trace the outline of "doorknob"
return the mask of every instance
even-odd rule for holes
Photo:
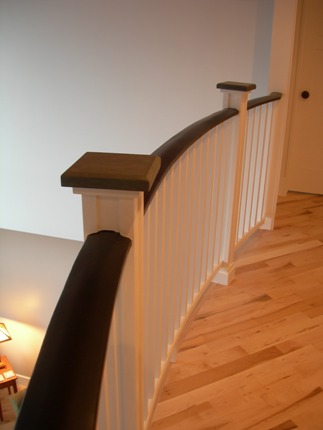
[[[301,97],[304,99],[308,99],[310,97],[310,93],[307,91],[305,90],[301,92]]]

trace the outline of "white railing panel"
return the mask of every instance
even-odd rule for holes
[[[106,360],[102,382],[100,402],[97,424],[97,430],[101,430],[105,429],[110,430],[114,429],[117,430],[122,430],[122,414],[120,409],[122,404],[120,397],[119,390],[120,383],[117,379],[120,374],[119,367],[120,358],[117,343],[118,338],[117,333],[118,329],[116,319],[116,313],[115,310],[112,318]]]
[[[266,199],[268,187],[268,172],[270,160],[270,147],[271,141],[273,145],[271,138],[272,123],[273,107],[273,103],[264,105],[265,111],[265,123],[263,139],[264,145],[262,166],[259,191],[260,189],[259,204],[257,216],[259,221],[264,221],[266,214]]]
[[[193,218],[194,228],[194,238],[192,263],[191,265],[194,269],[192,279],[191,294],[189,297],[189,306],[193,303],[195,295],[199,290],[201,281],[200,277],[201,273],[202,255],[203,249],[204,217],[205,212],[204,207],[204,192],[206,192],[205,157],[205,139],[203,136],[197,143],[197,157],[198,163],[196,167],[196,171],[194,174],[196,185],[196,199],[194,203],[195,209],[195,217]]]
[[[190,174],[192,177],[192,185],[189,209],[190,217],[190,227],[187,233],[190,237],[188,249],[188,258],[187,265],[188,263],[187,282],[187,303],[183,303],[182,310],[182,315],[185,315],[187,311],[187,307],[192,303],[194,294],[194,285],[196,269],[196,258],[198,258],[197,242],[198,240],[198,228],[197,223],[199,218],[200,202],[200,186],[201,164],[201,156],[199,148],[199,141],[197,141],[193,148],[192,156],[189,161],[189,166]]]
[[[254,133],[255,111],[253,110],[248,112],[248,117],[246,130],[245,135],[244,157],[243,160],[243,173],[242,180],[240,197],[239,214],[239,219],[237,231],[237,237],[236,244],[243,238],[246,230],[245,226],[246,226],[247,221],[250,217],[251,210],[251,206],[250,195],[252,183],[251,178],[251,164],[253,145],[252,146]]]
[[[156,325],[156,316],[155,309],[158,304],[156,282],[156,268],[157,264],[156,259],[157,254],[156,249],[158,245],[157,238],[157,216],[150,215],[155,212],[158,205],[158,198],[155,198],[145,215],[144,230],[144,261],[148,263],[144,265],[144,282],[143,286],[144,304],[143,327],[144,331],[144,387],[145,399],[149,399],[153,396],[155,381],[155,363],[157,362],[156,351],[156,338],[157,334]],[[145,417],[148,411],[146,402],[145,402]]]
[[[247,191],[246,214],[244,223],[243,238],[252,228],[253,210],[253,206],[255,191],[255,181],[257,164],[258,146],[257,142],[259,138],[259,112],[254,109],[252,113],[252,121],[250,125],[252,131],[250,134],[250,144],[251,150],[250,154],[249,175],[249,179]],[[248,125],[249,127],[249,120]]]
[[[187,292],[185,286],[187,271],[187,259],[186,248],[189,240],[189,236],[187,233],[189,230],[189,214],[188,210],[189,206],[189,185],[188,162],[189,154],[184,154],[175,166],[177,173],[178,180],[176,190],[176,195],[174,196],[176,212],[176,225],[175,229],[176,241],[175,252],[176,260],[172,263],[177,266],[177,271],[175,266],[174,268],[173,287],[176,298],[175,302],[174,317],[174,334],[179,329],[181,321],[182,311],[182,303],[186,302]]]
[[[252,143],[256,149],[255,165],[253,182],[254,182],[253,188],[252,203],[251,215],[250,224],[250,230],[254,228],[260,220],[257,219],[257,215],[259,204],[260,182],[261,171],[262,167],[263,147],[264,140],[263,139],[264,135],[265,121],[265,117],[263,114],[263,106],[258,107],[260,108],[256,108],[256,112],[258,124],[258,130],[257,139]]]
[[[239,215],[236,242],[236,247],[252,233],[263,224],[266,216],[266,200],[268,184],[268,171],[270,159],[271,143],[272,107],[273,103],[269,103],[252,109],[248,112],[243,162],[243,171],[240,194]]]
[[[172,168],[167,177],[166,184],[166,191],[167,197],[165,203],[167,208],[166,217],[166,224],[165,267],[165,294],[164,298],[166,311],[164,315],[165,319],[165,346],[163,360],[166,360],[167,356],[168,345],[172,344],[174,331],[175,315],[176,291],[174,287],[174,277],[176,273],[175,266],[177,263],[177,255],[175,251],[177,238],[176,225],[176,202],[174,186],[179,180],[177,169]]]
[[[159,275],[158,268],[159,264],[158,257],[160,253],[159,233],[161,218],[159,207],[160,207],[160,197],[159,193],[156,193],[155,201],[156,201],[155,211],[152,215],[152,218],[155,218],[154,228],[152,232],[152,241],[154,237],[154,246],[152,266],[153,282],[150,288],[152,288],[154,292],[154,298],[152,312],[152,316],[151,321],[147,320],[147,324],[153,324],[154,329],[153,338],[151,339],[151,343],[154,354],[154,360],[152,368],[153,372],[153,390],[155,387],[155,379],[159,373],[160,367],[160,355],[161,345],[159,335],[159,323],[161,311],[161,306],[159,305],[160,297],[159,298],[160,292],[158,286],[159,286],[158,273]],[[144,271],[147,265],[146,261],[144,261]],[[144,285],[145,290],[148,288]]]
[[[209,132],[197,141],[169,170],[155,194],[151,203],[144,217],[144,244],[144,291],[146,308],[144,312],[144,332],[147,337],[144,341],[145,361],[144,365],[145,371],[144,378],[146,386],[144,390],[149,399],[153,395],[155,385],[161,375],[163,364],[168,361],[182,329],[181,325],[192,309],[192,305],[206,287],[220,267],[225,233],[226,211],[228,205],[226,192],[228,185],[232,181],[229,177],[234,149],[228,139],[232,140],[232,127],[234,127],[234,118],[226,123]],[[147,361],[154,360],[153,366]]]
[[[103,381],[100,411],[97,430],[141,430],[146,426],[148,430],[154,405],[164,377],[166,365],[173,357],[179,340],[196,304],[216,274],[229,279],[234,252],[246,237],[265,220],[270,169],[273,157],[271,126],[273,113],[272,104],[259,106],[246,112],[246,94],[240,98],[242,113],[228,120],[209,131],[192,145],[172,166],[162,181],[145,213],[143,209],[143,193],[127,193],[112,191],[102,195],[99,204],[94,192],[84,192],[84,213],[88,220],[86,228],[88,232],[102,228],[115,229],[134,241],[123,276],[115,307],[107,354],[107,364]],[[139,423],[143,416],[144,424]]]
[[[214,143],[214,166],[213,185],[212,208],[212,215],[211,236],[209,252],[210,253],[209,266],[210,273],[212,273],[215,267],[219,265],[221,261],[221,250],[223,218],[223,210],[225,194],[223,187],[223,173],[222,169],[223,165],[223,157],[225,141],[225,126],[222,125],[217,128]]]
[[[209,253],[210,246],[211,226],[212,222],[211,215],[212,199],[214,188],[213,180],[214,178],[214,154],[215,150],[214,145],[214,130],[212,130],[205,136],[205,156],[204,154],[205,162],[205,182],[204,205],[203,235],[204,236],[202,252],[202,257],[200,275],[200,281],[208,278],[210,274],[208,267]],[[198,286],[201,287],[202,283]]]
[[[281,111],[283,105],[276,101],[269,104],[270,115],[270,126],[268,125],[268,136],[269,141],[268,162],[265,181],[264,212],[265,219],[264,224],[259,228],[269,229],[273,229],[279,185],[280,174],[281,170],[283,154],[283,148],[281,134],[283,117]]]
[[[120,389],[122,382],[118,379],[122,374],[120,367],[122,362],[121,351],[119,343],[122,338],[122,333],[120,325],[118,322],[117,308],[114,312],[111,327],[104,374],[103,385],[105,393],[105,408],[102,410],[106,412],[106,423],[108,423],[107,427],[101,425],[100,429],[106,428],[111,430],[114,428],[119,429],[123,429],[123,413],[121,407],[123,403],[121,397]]]

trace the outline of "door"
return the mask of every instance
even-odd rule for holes
[[[287,159],[287,186],[289,190],[303,192],[323,194],[323,0],[303,0],[303,5],[301,18],[300,39],[295,82],[294,98],[291,121],[290,138]]]

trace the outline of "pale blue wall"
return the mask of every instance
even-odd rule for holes
[[[127,152],[149,153],[177,132],[194,121],[221,108],[221,94],[216,89],[216,83],[224,80],[255,81],[262,88],[266,87],[269,56],[272,0],[142,0],[138,1],[128,0],[5,0],[0,3],[0,192],[1,198],[0,227],[9,229],[78,240],[82,239],[80,197],[72,195],[71,190],[60,188],[60,174],[86,151]],[[265,68],[259,73],[259,57]]]
[[[108,151],[149,153],[178,131],[192,122],[221,108],[223,99],[215,84],[224,80],[255,81],[260,88],[266,88],[271,28],[271,13],[263,13],[271,10],[273,0],[68,0],[3,0],[0,4],[0,226],[0,317],[7,319],[15,339],[1,347],[9,355],[19,373],[30,375],[38,350],[41,334],[46,328],[74,260],[81,246],[81,242],[66,239],[82,240],[82,229],[80,197],[73,195],[71,190],[60,188],[60,174],[86,151]],[[27,342],[21,341],[25,330]],[[263,68],[258,67],[259,58],[263,63]]]

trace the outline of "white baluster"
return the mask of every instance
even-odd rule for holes
[[[215,281],[224,284],[228,284],[233,277],[235,272],[234,261],[234,256],[237,233],[239,214],[239,206],[241,185],[243,170],[244,147],[247,111],[248,94],[255,88],[255,84],[241,84],[226,82],[216,86],[224,92],[224,107],[229,107],[238,109],[240,113],[236,122],[236,127],[233,134],[233,138],[228,143],[230,150],[228,164],[228,183],[224,216],[224,230],[225,238],[223,254],[224,265],[215,277]]]

